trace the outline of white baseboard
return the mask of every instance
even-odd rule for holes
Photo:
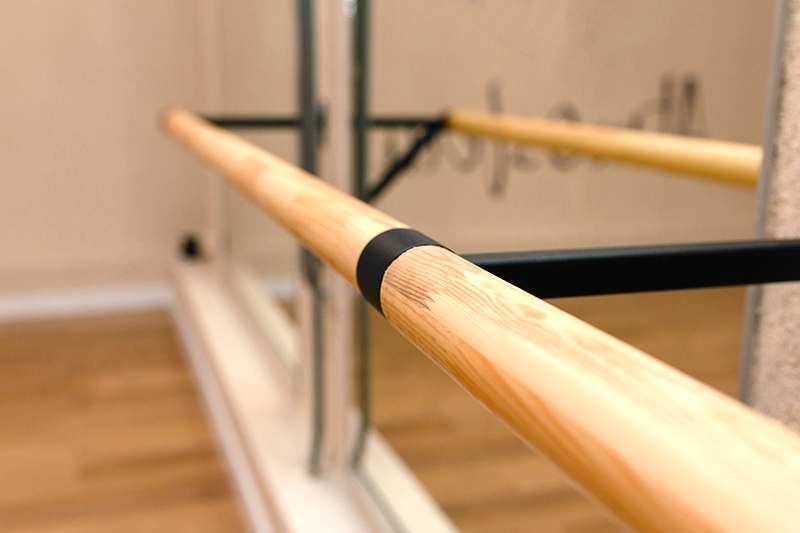
[[[134,312],[168,307],[173,300],[173,288],[167,283],[155,283],[153,284],[141,284],[87,287],[66,289],[41,290],[0,293],[0,322],[40,319],[85,316],[90,315]]]
[[[172,285],[168,283],[144,283],[136,284],[92,286],[64,289],[49,289],[0,292],[0,322],[56,318],[62,318],[143,311],[170,307],[174,299],[174,293]],[[275,298],[282,300],[292,299],[298,291],[298,284],[295,277],[287,277],[268,278],[264,283],[265,290]]]
[[[296,296],[299,290],[299,282],[296,276],[287,276],[283,277],[271,277],[266,279],[264,283],[265,288],[272,298],[279,300],[291,300]]]
[[[276,356],[262,340],[241,320],[242,310],[236,297],[230,290],[226,280],[204,264],[181,264],[176,271],[177,291],[175,310],[186,347],[220,442],[252,530],[256,532],[279,531],[286,533],[389,533],[384,529],[376,529],[353,500],[339,476],[316,478],[308,474],[309,423],[305,418],[305,403],[291,387],[282,383],[267,360]]]
[[[229,472],[234,479],[244,516],[248,520],[249,530],[253,533],[274,533],[272,510],[263,496],[257,473],[252,467],[249,456],[240,439],[236,423],[231,414],[222,387],[216,379],[206,347],[196,331],[196,326],[190,314],[179,298],[173,309],[173,315],[186,351],[186,355],[202,394],[207,413],[210,417]]]

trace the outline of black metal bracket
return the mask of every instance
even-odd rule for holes
[[[800,280],[800,239],[787,240],[756,240],[674,245],[479,254],[467,254],[464,258],[527,292],[541,298],[549,298],[688,289],[757,284]]]
[[[195,261],[203,259],[205,254],[199,237],[195,234],[191,233],[187,233],[181,237],[179,244],[180,255],[187,261]]]
[[[366,190],[362,199],[369,203],[374,202],[381,193],[404,171],[411,167],[424,148],[433,142],[446,127],[446,117],[441,117],[435,121],[431,121],[424,125],[423,130],[404,154],[393,160],[374,185]]]
[[[422,128],[422,132],[414,141],[407,151],[392,162],[373,186],[365,191],[362,199],[368,202],[373,202],[398,176],[412,165],[425,146],[431,143],[446,126],[446,121],[445,117],[415,116],[374,116],[367,119],[368,128],[385,129],[411,129]],[[205,115],[205,119],[215,125],[229,129],[298,129],[303,126],[302,117],[296,116]],[[315,120],[317,131],[317,139],[321,138],[326,128],[327,118],[325,108],[317,107]]]

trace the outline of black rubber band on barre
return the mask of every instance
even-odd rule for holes
[[[376,236],[365,246],[360,255],[357,263],[356,276],[359,289],[365,299],[383,314],[380,297],[382,282],[385,272],[398,257],[410,249],[421,246],[444,246],[421,233],[412,229],[404,228],[396,228],[385,231]]]

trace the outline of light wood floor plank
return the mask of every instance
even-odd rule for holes
[[[128,315],[0,325],[0,458],[0,475],[5,489],[0,492],[0,531],[31,533],[182,531],[209,533],[244,531],[244,526],[207,421],[180,351],[173,326],[167,313],[155,312]]]

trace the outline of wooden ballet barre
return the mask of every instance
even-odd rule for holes
[[[165,129],[242,191],[366,296],[391,324],[526,441],[560,466],[569,476],[636,530],[663,532],[795,532],[800,522],[800,438],[779,424],[603,332],[484,271],[398,221],[272,155],[183,111],[171,111],[164,116]]]
[[[514,143],[562,151],[569,153],[658,169],[679,174],[704,178],[747,187],[756,187],[762,158],[762,150],[759,146],[627,129],[580,124],[569,122],[472,111],[454,111],[447,115],[446,124],[448,129],[469,135],[486,137]]]

